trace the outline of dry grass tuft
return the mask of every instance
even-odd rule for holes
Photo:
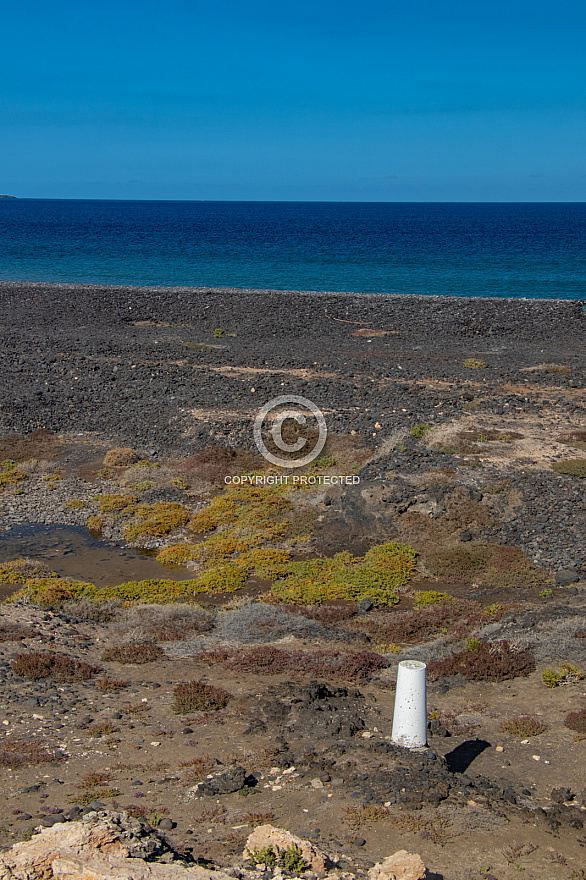
[[[5,624],[0,624],[0,642],[6,642],[19,641],[26,638],[38,638],[42,635],[36,630],[34,628],[16,623],[7,623]]]

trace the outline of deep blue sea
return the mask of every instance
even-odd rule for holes
[[[586,299],[586,203],[388,203],[111,201],[0,199],[0,280],[19,280],[160,286],[233,287],[267,289],[433,294],[440,295]]]

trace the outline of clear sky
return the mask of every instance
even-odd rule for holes
[[[249,0],[88,0],[14,0],[2,5],[0,69],[0,191],[22,197],[83,198],[422,201],[586,201],[586,0]]]

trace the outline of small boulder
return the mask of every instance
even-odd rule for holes
[[[332,866],[332,861],[328,855],[317,848],[310,842],[294,835],[285,830],[266,824],[257,827],[248,837],[243,855],[245,859],[249,857],[247,850],[253,851],[255,849],[260,850],[266,847],[272,847],[274,851],[285,850],[294,846],[299,847],[303,858],[313,871],[322,873]]]
[[[421,857],[417,854],[410,853],[404,850],[400,850],[376,864],[368,871],[368,876],[369,880],[425,880],[426,873],[426,869]]]
[[[560,586],[568,586],[580,580],[580,573],[575,569],[560,569],[555,574],[555,583]]]
[[[553,802],[558,804],[562,804],[573,800],[575,796],[570,788],[565,788],[561,787],[552,789],[550,797]]]
[[[238,791],[244,787],[246,783],[247,777],[246,771],[241,767],[235,767],[201,783],[196,787],[196,796],[226,794]]]

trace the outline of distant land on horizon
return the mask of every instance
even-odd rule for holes
[[[13,195],[0,194],[0,198],[3,199],[14,199],[17,198]]]

